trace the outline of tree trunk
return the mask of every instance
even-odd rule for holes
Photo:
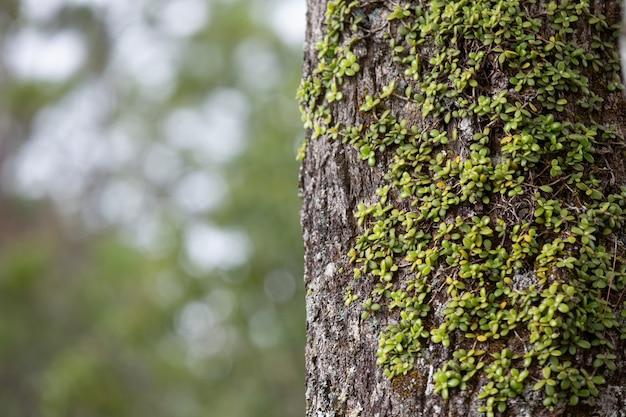
[[[626,145],[626,110],[617,51],[619,1],[426,0],[409,2],[309,0],[304,76],[298,93],[308,134],[301,155],[302,223],[305,247],[305,280],[307,288],[307,416],[458,416],[499,415],[522,416],[626,416],[626,237],[622,229],[626,221]]]

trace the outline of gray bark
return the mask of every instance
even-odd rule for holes
[[[306,386],[307,417],[338,417],[479,416],[478,408],[482,402],[476,398],[481,382],[472,390],[455,392],[448,401],[433,392],[433,373],[451,356],[451,351],[432,344],[428,345],[429,359],[420,359],[412,372],[388,380],[376,362],[379,337],[393,315],[384,309],[366,320],[361,319],[361,303],[375,286],[370,278],[354,279],[348,253],[360,231],[354,216],[357,203],[374,204],[377,200],[376,189],[385,183],[386,162],[394,152],[391,148],[379,157],[374,168],[359,158],[359,151],[351,144],[329,139],[327,134],[313,140],[309,131],[305,158],[301,170],[301,191],[303,196],[302,223],[305,251],[305,282],[307,291],[306,306],[307,311]],[[346,81],[342,89],[344,100],[329,106],[334,121],[350,127],[367,119],[358,110],[364,96],[377,91],[397,74],[397,68],[391,59],[388,41],[376,33],[356,43],[353,49],[359,60],[361,71],[355,80]],[[557,415],[626,416],[626,366],[621,366],[600,389],[599,397],[582,402],[576,407],[563,407],[550,412],[541,404],[541,394],[528,389],[517,398],[510,400],[506,415],[539,417]],[[304,72],[306,76],[312,74],[318,61],[315,45],[325,34],[324,18],[327,2],[323,0],[309,0]],[[600,122],[624,127],[625,103],[617,94],[606,98]],[[395,99],[389,106],[399,120],[403,118],[418,126],[424,126],[425,121],[410,103]],[[372,1],[363,8],[373,29],[385,23],[383,16],[394,7],[384,2]],[[596,2],[591,3],[593,10],[616,19],[616,1]],[[361,298],[347,307],[344,302],[344,295],[349,285]],[[624,341],[618,344],[618,365],[624,365]],[[502,74],[491,74],[487,81],[494,83],[502,82]],[[462,139],[457,146],[459,155],[469,151]],[[616,169],[617,182],[625,183],[623,176],[625,169]],[[476,126],[470,126],[469,137],[475,132]],[[401,271],[396,279],[401,279],[408,271]],[[516,212],[521,207],[509,207]],[[397,199],[393,204],[402,205]]]

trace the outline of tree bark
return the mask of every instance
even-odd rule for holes
[[[544,2],[437,0],[408,2],[309,0],[303,81],[299,93],[307,134],[301,171],[302,212],[307,296],[306,416],[356,416],[626,416],[625,316],[626,254],[623,229],[626,204],[625,130],[626,104],[620,82],[616,24],[620,23],[619,1]]]

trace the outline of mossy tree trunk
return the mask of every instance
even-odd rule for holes
[[[626,110],[617,51],[619,1],[521,1],[511,0],[335,1],[309,0],[304,76],[299,92],[307,136],[301,155],[302,222],[305,246],[307,301],[307,416],[458,416],[499,415],[522,416],[626,416],[626,236],[622,230],[626,222]]]

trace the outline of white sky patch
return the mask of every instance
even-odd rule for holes
[[[238,155],[244,148],[246,139],[246,129],[250,108],[249,98],[238,90],[225,88],[219,89],[211,93],[204,103],[203,110],[206,117],[206,122],[210,128],[209,135],[212,151],[218,161],[226,161],[231,159]]]
[[[192,339],[196,339],[203,336],[209,330],[213,328],[217,323],[211,310],[207,304],[199,301],[195,301],[187,304],[183,309],[178,319],[178,330],[184,338]]]
[[[175,45],[165,37],[144,25],[134,25],[117,34],[113,64],[117,71],[128,76],[141,87],[143,92],[149,97],[160,98],[166,97],[173,86],[175,75]]]
[[[32,136],[15,157],[13,176],[13,189],[31,198],[39,198],[47,194],[61,202],[77,199],[87,186],[92,174],[105,167],[109,167],[116,152],[122,151],[123,143],[114,140],[108,141],[102,137],[101,123],[112,105],[106,86],[97,83],[88,84],[57,104],[42,111],[38,114],[34,123]],[[90,105],[97,101],[98,106]]]
[[[136,163],[139,150],[139,145],[128,130],[126,126],[122,122],[118,122],[113,125],[107,127],[106,143],[108,147],[106,160],[108,167],[112,170],[119,168],[123,166]]]
[[[101,214],[109,224],[125,227],[135,225],[143,219],[152,205],[152,200],[146,192],[145,187],[136,181],[128,179],[121,179],[117,180],[108,180],[100,195],[100,208]]]
[[[275,89],[282,78],[281,66],[278,57],[271,46],[261,40],[253,38],[248,38],[242,42],[237,46],[234,54],[235,64],[239,77],[247,88],[266,90]]]
[[[20,3],[22,13],[23,13],[31,19],[39,21],[44,21],[52,18],[62,7],[66,2],[63,0],[22,0]]]
[[[181,175],[183,163],[179,155],[171,148],[158,143],[153,145],[149,148],[144,156],[142,167],[143,173],[148,180],[153,183],[160,186],[170,185]]]
[[[169,224],[156,214],[146,214],[145,212],[133,223],[128,225],[122,232],[123,237],[134,246],[146,254],[153,257],[158,258],[164,257],[175,248],[176,240],[175,232]]]
[[[169,2],[159,10],[158,18],[159,22],[168,34],[177,37],[189,37],[197,32],[205,26],[209,17],[209,3],[204,0],[174,0]]]
[[[13,36],[7,39],[7,43],[4,49],[5,61],[12,74],[18,78],[32,80],[56,82],[65,80],[77,72],[85,62],[86,56],[85,46],[80,36],[74,30],[66,30],[50,33],[39,31],[32,28],[23,28]]]
[[[272,8],[272,12],[270,18],[271,25],[274,30],[286,44],[297,46],[303,45],[305,37],[306,19],[306,0],[284,0],[279,2]]]
[[[135,0],[131,1],[125,0],[20,0],[21,12],[29,19],[39,22],[44,22],[52,20],[65,6],[89,6],[99,8],[104,14],[105,12],[110,23],[116,23],[116,26],[126,24],[128,18],[133,18],[141,15],[141,11],[151,0]]]
[[[128,0],[66,0],[67,4],[77,5],[94,6],[105,7],[111,9],[122,8],[129,3],[145,4],[147,0],[136,0],[132,2],[128,2]],[[33,1],[40,1],[38,0],[30,0]]]
[[[194,301],[186,304],[178,315],[176,322],[176,331],[186,343],[189,353],[192,359],[200,359],[214,356],[225,350],[230,346],[234,344],[238,337],[237,330],[232,326],[223,322],[228,316],[217,310],[220,308],[231,308],[223,303],[219,305],[212,303],[217,301],[217,299],[207,300],[206,302],[198,301]],[[232,301],[232,295],[215,291],[211,294],[217,297],[226,297]]]
[[[220,206],[227,192],[227,187],[225,182],[222,177],[216,174],[212,174],[203,170],[199,170],[190,173],[181,178],[174,187],[173,195],[173,199],[176,205],[185,212],[192,214],[204,213]]]
[[[235,157],[243,150],[246,140],[246,128],[250,107],[247,97],[238,90],[230,89],[218,89],[209,96],[200,108],[181,108],[173,111],[164,123],[164,133],[169,144],[181,150],[192,151],[200,163],[228,162]]]
[[[209,272],[217,269],[226,270],[240,266],[247,262],[251,251],[249,240],[244,232],[236,230],[229,230],[221,229],[205,223],[191,223],[186,229],[183,239],[185,253],[194,268],[200,272]]]
[[[215,319],[213,312],[206,303],[195,301],[186,305],[178,317],[176,329],[180,336],[185,340],[191,356],[197,358],[210,357],[220,352],[226,346],[228,339],[228,333],[224,326],[219,325]]]

